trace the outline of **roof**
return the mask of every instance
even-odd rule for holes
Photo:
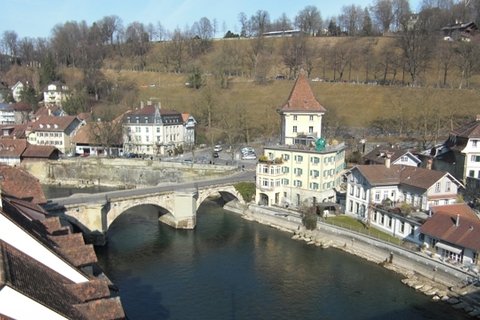
[[[463,204],[455,204],[431,207],[433,215],[421,226],[420,231],[422,233],[449,243],[466,248],[480,251],[480,219],[472,209],[467,204],[461,203]]]
[[[2,285],[7,285],[13,288],[18,292],[38,302],[48,308],[70,319],[118,319],[125,318],[125,314],[118,298],[105,299],[109,296],[108,284],[106,280],[99,280],[89,281],[85,283],[77,284],[66,278],[10,245],[4,241],[0,241],[0,270],[3,276],[0,280]]]
[[[36,145],[28,144],[26,149],[22,155],[23,158],[40,158],[49,159],[57,153],[61,152],[56,148],[57,147],[46,145]]]
[[[23,169],[6,165],[0,165],[0,186],[2,193],[6,194],[19,199],[30,199],[34,203],[45,203],[46,199],[38,179]]]
[[[41,131],[60,132],[64,132],[72,123],[76,122],[80,123],[80,120],[75,116],[41,116],[35,121],[27,123],[31,131]]]
[[[91,133],[92,127],[91,123],[87,123],[87,124],[83,126],[78,129],[75,135],[72,139],[72,142],[78,144],[88,144],[92,143],[93,138],[92,140]]]
[[[303,72],[301,72],[296,80],[289,97],[287,101],[280,109],[281,112],[286,112],[290,111],[297,112],[320,112],[324,113],[326,110],[316,99],[312,91],[309,83],[307,78]]]
[[[31,105],[28,104],[23,102],[19,102],[11,105],[11,106],[14,111],[23,112],[32,112],[32,108]]]
[[[393,165],[389,168],[383,165],[357,165],[352,170],[357,169],[367,180],[372,186],[393,185],[398,185],[400,184],[407,185],[425,190],[429,188],[443,177],[450,174],[442,171],[432,170],[423,168],[410,166]],[[455,182],[456,180],[452,177]]]
[[[451,135],[458,137],[467,138],[467,139],[474,138],[480,138],[480,116],[477,116],[476,120],[474,121],[469,122],[457,128],[451,132]]]
[[[0,157],[7,157],[20,158],[23,153],[27,147],[27,143],[26,139],[16,139],[7,137],[3,137],[1,138],[0,139]]]
[[[182,114],[179,111],[162,109],[160,107],[153,105],[147,105],[147,106],[125,113],[124,120],[127,123],[138,123],[142,124],[145,123],[149,124],[156,123],[161,123],[164,125],[174,125],[183,124]]]
[[[64,113],[63,109],[59,106],[55,106],[45,106],[38,109],[35,114],[35,118],[37,119],[42,116],[51,116],[49,115],[57,116],[61,116],[63,112]]]
[[[414,157],[409,150],[403,149],[392,148],[383,146],[378,146],[368,153],[363,156],[364,160],[377,164],[385,164],[385,156],[387,152],[390,155],[391,163],[395,162],[397,160],[403,156],[409,154]],[[421,162],[417,159],[417,164]]]

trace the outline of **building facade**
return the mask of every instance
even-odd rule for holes
[[[49,116],[41,116],[38,120],[28,123],[27,128],[25,132],[29,143],[36,145],[47,145],[54,146],[63,153],[71,153],[74,149],[73,138],[78,130],[83,124],[81,120],[74,116],[65,116],[61,117]]]
[[[176,148],[183,147],[188,140],[194,138],[194,133],[190,132],[194,129],[195,123],[189,120],[186,125],[181,113],[176,111],[161,109],[161,105],[148,105],[144,107],[143,106],[139,109],[127,113],[124,117],[123,124],[123,135],[124,152],[156,156],[168,154],[173,154]]]
[[[256,170],[256,202],[261,205],[299,208],[303,206],[311,206],[321,202],[334,202],[336,198],[336,191],[340,188],[342,174],[345,167],[345,144],[333,141],[329,144],[322,136],[322,118],[326,110],[316,99],[305,75],[301,73],[297,79],[287,101],[279,110],[281,121],[280,145],[270,146],[265,146],[263,155],[259,159]]]

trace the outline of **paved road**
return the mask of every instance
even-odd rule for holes
[[[142,195],[155,193],[159,193],[171,191],[176,191],[188,189],[195,189],[224,184],[232,184],[237,182],[250,181],[254,183],[255,171],[251,170],[245,170],[232,175],[227,176],[220,178],[181,183],[174,183],[170,184],[144,188],[112,191],[93,194],[74,194],[68,197],[49,199],[47,203],[44,207],[47,209],[55,207],[80,203],[100,203],[104,202],[108,199]]]

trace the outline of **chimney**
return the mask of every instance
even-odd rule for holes
[[[388,168],[390,168],[391,164],[391,156],[392,154],[388,152],[386,152],[385,155],[385,166]]]
[[[429,159],[427,159],[426,165],[426,169],[430,170],[432,169],[432,165],[433,161],[430,157]]]
[[[480,121],[480,114],[477,114],[476,116],[476,120],[477,122]]]
[[[144,107],[144,103],[142,100],[140,103],[140,108],[143,109]]]
[[[51,110],[51,109],[47,107],[48,112],[48,116],[51,116],[52,115]]]
[[[456,217],[455,222],[455,226],[458,227],[459,225],[459,214],[457,214]]]

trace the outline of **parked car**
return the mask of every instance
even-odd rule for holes
[[[219,152],[223,150],[222,146],[220,145],[215,145],[214,147],[214,151],[217,152]]]
[[[249,154],[253,154],[251,153],[255,154],[255,152],[254,148],[247,146],[248,147],[243,147],[241,150],[242,155]]]
[[[213,158],[218,158],[219,156],[218,152],[214,152],[213,154]]]
[[[242,160],[255,160],[257,158],[255,153],[244,153],[246,154],[242,154]]]

